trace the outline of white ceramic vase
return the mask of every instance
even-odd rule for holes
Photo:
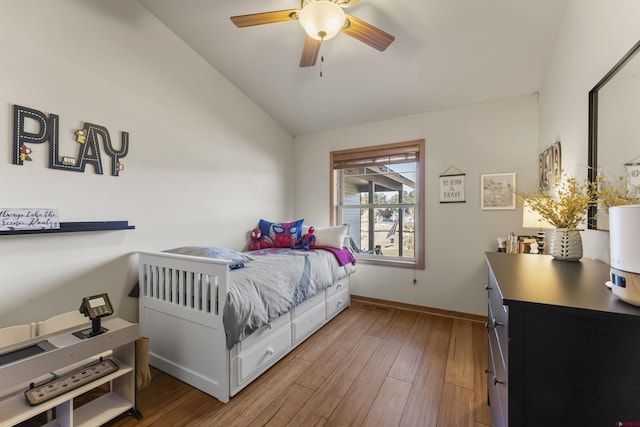
[[[554,259],[566,261],[577,261],[582,258],[583,252],[582,242],[580,232],[577,230],[572,230],[564,228],[555,228],[552,232],[550,246],[550,253]]]

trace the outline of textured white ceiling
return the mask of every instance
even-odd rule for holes
[[[324,43],[319,54],[325,58],[314,67],[298,68],[306,35],[297,21],[242,28],[235,28],[229,16],[300,7],[298,0],[139,0],[145,7],[206,60],[294,135],[299,135],[532,93],[540,88],[568,0],[363,0],[348,8],[347,12],[395,36],[395,40],[386,51],[380,52],[342,33]]]

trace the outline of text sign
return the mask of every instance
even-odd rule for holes
[[[34,208],[0,208],[0,231],[27,230],[60,229],[60,225],[57,211],[56,209]]]
[[[99,141],[101,141],[105,152],[111,160],[111,175],[118,176],[123,167],[121,160],[128,154],[129,136],[127,132],[121,132],[121,146],[117,150],[113,145],[108,131],[106,127],[86,122],[81,130],[76,131],[76,140],[79,144],[77,156],[61,156],[59,152],[59,116],[55,114],[46,114],[38,110],[14,104],[13,147],[13,164],[22,165],[25,160],[32,160],[29,156],[32,150],[26,144],[36,144],[49,143],[49,168],[69,171],[84,172],[86,165],[92,165],[97,174],[103,175],[103,166]],[[26,121],[33,121],[37,128],[36,132],[27,131]]]
[[[465,174],[460,174],[458,175],[448,175],[440,176],[440,203],[452,203],[465,202],[464,186],[465,186]]]

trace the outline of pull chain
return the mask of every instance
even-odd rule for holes
[[[320,77],[323,77],[323,71],[324,57],[325,56],[321,55],[320,73]]]

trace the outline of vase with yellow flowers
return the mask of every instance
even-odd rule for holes
[[[582,258],[583,251],[579,227],[585,221],[589,206],[593,203],[590,184],[586,181],[581,182],[563,172],[554,196],[540,191],[519,193],[520,198],[528,208],[537,213],[545,220],[555,228],[552,233],[549,252],[555,259],[567,261],[576,261]]]

